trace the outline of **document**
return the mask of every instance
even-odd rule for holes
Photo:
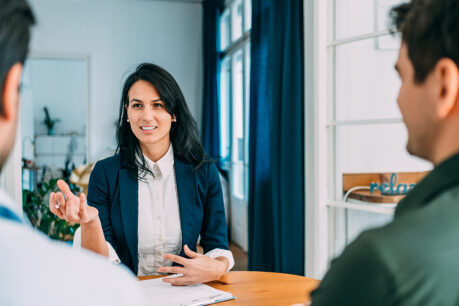
[[[230,293],[218,290],[204,284],[199,284],[184,286],[173,286],[168,283],[163,282],[161,277],[149,280],[139,281],[139,285],[144,293],[147,301],[147,305],[152,306],[193,306],[208,305],[236,298]]]

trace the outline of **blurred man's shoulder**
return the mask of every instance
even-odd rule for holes
[[[61,242],[52,241],[32,228],[18,223],[0,219],[0,248],[2,252],[0,263],[0,281],[1,287],[0,304],[69,305],[139,305],[143,303],[143,297],[136,283],[135,277],[125,268],[120,265],[109,264],[105,258],[84,250],[75,250]]]

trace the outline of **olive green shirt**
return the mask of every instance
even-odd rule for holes
[[[332,305],[459,305],[459,154],[441,163],[416,186],[398,205],[392,222],[383,227],[363,232],[354,242],[350,244],[338,258],[333,261],[318,289],[312,292],[312,306]]]

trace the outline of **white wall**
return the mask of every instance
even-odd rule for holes
[[[30,160],[34,158],[34,146],[33,144],[35,132],[34,129],[34,98],[32,90],[31,82],[30,73],[28,73],[28,65],[26,64],[23,71],[21,83],[22,83],[21,90],[20,116],[19,123],[21,131],[21,139],[18,139],[15,141],[20,142],[22,152],[21,157],[23,157]]]
[[[47,106],[51,119],[59,119],[54,128],[56,134],[68,134],[74,132],[84,136],[86,132],[87,102],[87,65],[86,61],[82,59],[78,60],[74,59],[70,60],[57,59],[37,59],[33,58],[26,62],[27,71],[30,75],[30,84],[33,97],[33,129],[35,134],[47,134],[47,128],[44,123],[45,115],[43,108]],[[21,99],[25,103],[26,97]],[[23,138],[26,133],[22,132]]]
[[[132,72],[140,62],[153,62],[165,68],[174,76],[182,89],[193,114],[200,125],[202,97],[202,4],[197,2],[156,1],[116,0],[109,1],[103,0],[30,0],[39,23],[34,29],[30,54],[63,56],[68,55],[89,55],[89,149],[89,160],[94,161],[111,153],[115,146],[115,122],[117,118],[121,88],[127,73]]]

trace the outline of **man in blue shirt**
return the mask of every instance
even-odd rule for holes
[[[83,251],[77,252],[66,246],[51,241],[45,236],[34,230],[23,217],[18,203],[13,203],[5,193],[0,190],[0,305],[143,305],[143,297],[133,277],[126,269],[108,264],[104,258]],[[29,44],[30,28],[34,23],[34,16],[28,4],[23,0],[0,0],[0,172],[14,144],[19,112],[19,91],[21,75]]]

